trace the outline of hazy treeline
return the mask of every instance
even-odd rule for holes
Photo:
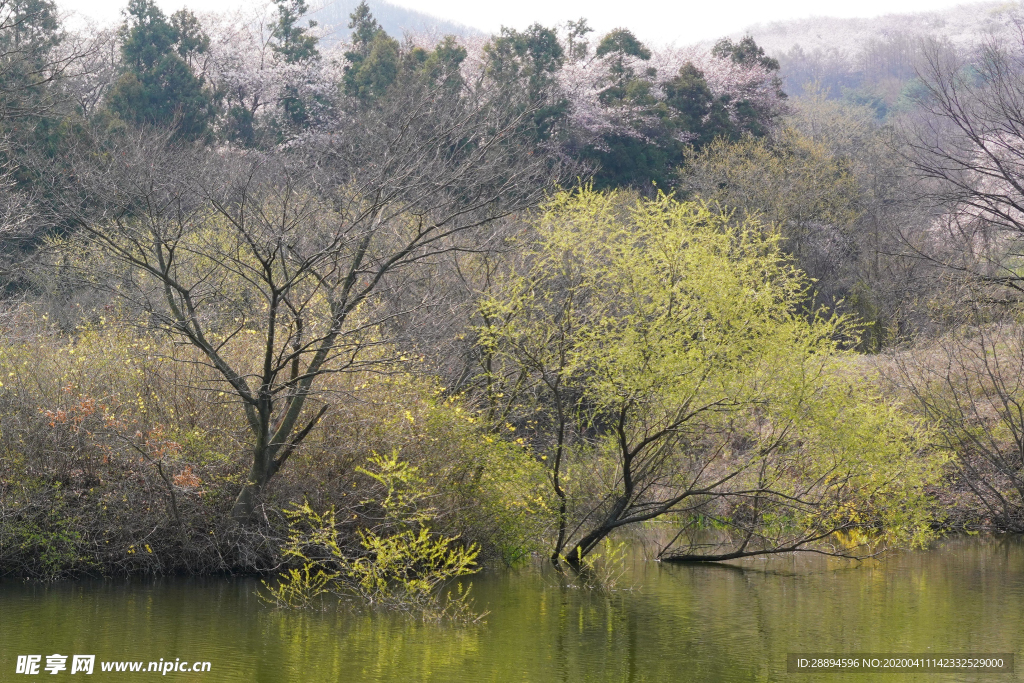
[[[888,109],[910,103],[900,97],[904,90],[916,78],[916,67],[924,42],[937,41],[952,47],[969,49],[988,41],[1005,42],[1014,40],[1020,8],[1018,3],[981,2],[960,5],[936,11],[907,14],[891,14],[870,18],[848,18],[818,17],[757,25],[747,29],[767,51],[780,60],[786,91],[791,95],[801,95],[806,84],[816,83],[835,97],[850,97],[872,105],[881,117]]]

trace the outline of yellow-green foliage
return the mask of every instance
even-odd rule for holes
[[[480,543],[487,552],[511,564],[529,554],[550,524],[547,478],[543,464],[520,442],[488,433],[481,418],[459,398],[446,396],[435,383],[405,372],[382,376],[368,375],[358,379],[346,395],[304,445],[303,456],[288,464],[291,469],[282,476],[303,484],[292,497],[306,496],[319,509],[353,502],[353,495],[365,496],[365,488],[349,493],[343,489],[375,453],[397,453],[402,462],[414,464],[433,493],[432,505],[437,509],[434,526],[462,539]],[[375,484],[372,479],[359,487]]]
[[[678,510],[704,515],[747,536],[738,543],[745,549],[781,547],[849,527],[880,529],[894,541],[913,543],[928,537],[929,512],[924,487],[938,479],[939,466],[926,449],[927,433],[848,368],[850,356],[840,350],[840,342],[855,339],[855,325],[843,317],[809,319],[799,308],[808,282],[779,249],[779,237],[752,220],[739,221],[702,203],[680,202],[663,195],[653,200],[638,200],[616,193],[600,194],[587,190],[558,194],[547,204],[522,268],[509,276],[492,307],[503,312],[491,332],[503,378],[532,374],[545,399],[548,426],[557,383],[575,435],[563,471],[574,520],[583,529],[610,529]],[[594,547],[599,537],[584,538],[584,554]]]
[[[400,461],[394,453],[389,456],[374,456],[362,472],[378,482],[385,490],[379,499],[361,502],[379,507],[381,513],[373,527],[358,529],[359,548],[346,550],[340,542],[334,507],[320,515],[305,502],[285,511],[289,521],[289,536],[284,548],[284,556],[300,565],[281,574],[275,583],[264,582],[265,599],[280,606],[306,607],[323,594],[353,592],[369,604],[414,611],[426,619],[470,618],[468,591],[459,584],[456,597],[440,595],[440,588],[447,582],[475,571],[479,548],[476,544],[462,545],[455,539],[432,532],[429,526],[437,512],[426,503],[431,493],[415,467]]]

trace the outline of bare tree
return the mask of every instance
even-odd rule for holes
[[[927,227],[902,234],[911,255],[936,266],[955,294],[931,311],[944,330],[941,336],[895,354],[893,379],[911,396],[921,412],[940,426],[941,439],[953,454],[957,473],[947,492],[960,489],[971,497],[966,520],[1014,530],[1024,529],[1024,485],[1022,387],[1024,376],[1019,305],[1024,291],[1024,123],[1024,25],[1018,23],[1012,43],[989,42],[971,51],[958,51],[936,42],[926,46],[919,72],[922,88],[917,100],[919,111],[905,117],[896,141],[913,174],[918,205],[931,214]]]
[[[66,35],[60,26],[55,5],[45,0],[0,0],[0,120],[42,113],[54,105],[53,97],[60,92],[45,87],[63,79],[68,71],[89,49],[79,41]]]
[[[90,25],[86,30],[81,31],[61,43],[57,48],[63,53],[67,53],[70,59],[64,72],[62,85],[64,93],[75,105],[86,118],[91,118],[100,110],[104,97],[116,80],[121,63],[120,41],[117,30],[112,28],[101,29]]]
[[[325,375],[392,363],[381,325],[396,313],[377,298],[419,265],[440,255],[472,246],[474,233],[485,224],[533,203],[552,172],[515,135],[521,120],[494,106],[487,94],[424,84],[402,90],[333,129],[314,132],[285,152],[235,154],[169,145],[166,136],[139,135],[104,154],[98,171],[82,167],[90,189],[104,199],[101,210],[86,212],[70,207],[95,258],[82,270],[147,312],[151,323],[199,350],[198,360],[219,372],[221,389],[234,395],[246,417],[252,450],[250,474],[234,505],[233,518],[248,519],[262,490],[328,409],[317,382]]]
[[[92,48],[76,37],[67,35],[62,29],[56,6],[47,0],[0,0],[0,251],[7,257],[23,248],[25,239],[34,237],[41,225],[39,205],[34,195],[36,191],[25,179],[26,158],[39,154],[27,140],[41,117],[54,114],[67,99],[64,88],[69,71],[79,65]],[[8,259],[4,258],[4,270],[10,266]]]
[[[980,522],[999,529],[1018,531],[1024,530],[1024,331],[1018,313],[1001,310],[1001,306],[977,306],[977,294],[969,293],[963,306],[966,312],[960,323],[935,340],[895,351],[888,361],[893,371],[885,373],[898,391],[909,396],[925,416],[939,426],[938,435],[948,451],[955,454],[956,475],[941,495],[954,497],[949,502],[953,520],[973,524]],[[956,497],[958,489],[978,503],[965,505]]]
[[[938,210],[928,230],[904,236],[914,255],[932,261],[951,273],[1024,292],[1024,277],[1019,268],[1024,230],[1024,26],[1019,26],[1019,41],[1008,47],[992,42],[981,47],[976,54],[959,53],[944,44],[932,43],[925,47],[920,72],[922,90],[917,99],[918,111],[904,120],[899,130],[899,148],[916,178],[916,197]]]

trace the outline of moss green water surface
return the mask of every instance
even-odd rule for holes
[[[578,589],[542,563],[514,570],[489,570],[472,578],[476,608],[490,611],[484,623],[468,626],[424,624],[404,616],[375,614],[348,608],[319,611],[286,611],[264,606],[255,595],[258,582],[248,579],[178,579],[70,582],[48,585],[0,582],[0,681],[41,680],[303,683],[381,681],[876,681],[1024,680],[1024,540],[1018,537],[958,537],[937,543],[930,550],[893,553],[881,560],[857,564],[809,555],[779,557],[729,566],[676,566],[645,560],[642,548],[632,554],[616,591]],[[787,673],[786,657],[788,653],[1016,653],[1015,674],[968,674]],[[161,661],[210,662],[209,672],[103,672],[104,663]],[[41,655],[38,675],[17,674],[18,656]],[[93,674],[70,673],[75,654],[96,656]],[[45,670],[48,655],[67,655],[66,669],[53,674]]]

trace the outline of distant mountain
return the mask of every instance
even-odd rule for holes
[[[798,96],[809,83],[815,82],[834,97],[845,97],[874,106],[881,117],[898,104],[916,77],[916,69],[925,39],[937,39],[951,47],[965,47],[990,39],[997,41],[1020,40],[1020,29],[1017,23],[1024,19],[1024,5],[1020,2],[986,2],[959,6],[944,10],[911,14],[893,14],[868,19],[822,17],[754,25],[745,30],[767,53],[779,60],[786,93]]]
[[[402,7],[380,0],[366,0],[373,15],[388,34],[400,39],[407,33],[441,38],[445,35],[455,35],[465,37],[484,36],[483,32],[468,26]],[[329,44],[348,39],[350,32],[348,27],[350,15],[359,3],[359,0],[335,0],[306,15],[308,18],[317,21],[326,31],[322,41]]]
[[[983,2],[962,5],[939,11],[905,14],[891,14],[867,19],[857,18],[814,17],[805,19],[754,25],[745,30],[769,53],[786,52],[799,45],[806,53],[816,50],[840,50],[855,51],[869,41],[894,34],[923,37],[927,36],[942,37],[955,44],[970,43],[991,34],[1002,35],[1012,30],[1014,17],[1022,11],[1022,2]]]

